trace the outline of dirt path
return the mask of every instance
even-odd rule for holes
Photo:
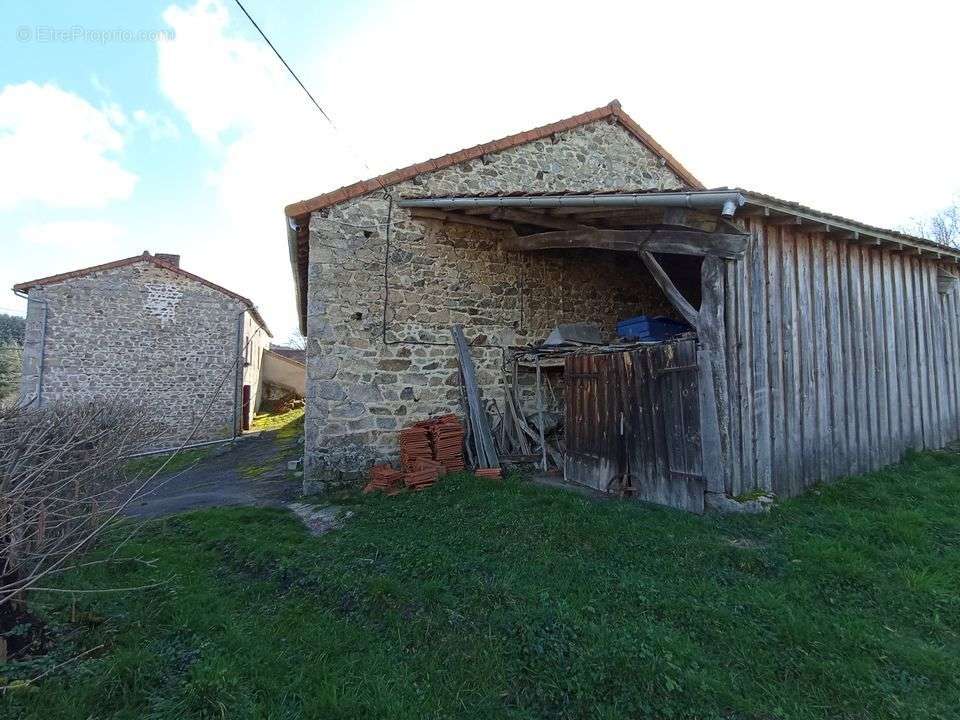
[[[193,467],[174,476],[158,477],[154,489],[127,508],[126,514],[133,517],[152,518],[202,508],[243,505],[258,506],[285,506],[300,495],[302,480],[287,469],[287,462],[300,457],[302,447],[296,437],[279,438],[277,431],[265,432],[244,437],[231,445],[221,446],[213,450]]]

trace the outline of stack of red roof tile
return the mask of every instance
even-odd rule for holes
[[[375,465],[371,470],[370,475],[371,481],[363,487],[363,492],[366,493],[377,491],[384,491],[390,493],[394,492],[402,486],[404,478],[402,473],[394,469],[388,464]]]
[[[414,471],[432,470],[436,472],[438,478],[443,476],[447,473],[447,469],[442,462],[431,459],[419,458],[414,461],[413,466]]]
[[[423,490],[435,484],[438,478],[436,467],[424,467],[424,469],[408,471],[403,475],[404,483],[408,489],[419,491]],[[423,463],[425,461],[421,460],[417,462]]]
[[[399,438],[401,465],[406,472],[413,469],[415,461],[419,459],[432,459],[432,453],[429,440],[429,430],[420,424],[401,430]]]
[[[496,468],[476,468],[474,472],[476,477],[494,480],[498,480],[502,478],[502,470],[498,467]]]
[[[433,458],[442,463],[449,472],[461,471],[465,467],[463,453],[464,428],[456,415],[450,414],[428,421]]]

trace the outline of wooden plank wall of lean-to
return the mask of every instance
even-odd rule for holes
[[[849,240],[798,224],[770,222],[756,215],[746,221],[753,240],[742,258],[727,261],[723,326],[726,334],[729,453],[726,491],[734,497],[760,488],[788,497],[817,482],[876,469],[899,460],[907,449],[937,449],[960,436],[960,305],[957,282],[937,282],[948,266],[934,255],[863,239]]]

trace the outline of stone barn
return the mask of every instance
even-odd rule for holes
[[[287,232],[302,331],[308,336],[305,477],[313,485],[356,478],[375,461],[396,458],[398,428],[436,413],[461,412],[458,365],[449,327],[463,324],[487,402],[501,398],[506,358],[536,347],[558,324],[592,322],[612,340],[618,321],[640,315],[663,315],[690,323],[693,341],[666,352],[655,348],[568,359],[558,379],[568,439],[564,464],[569,480],[607,491],[629,485],[634,496],[698,510],[755,492],[792,496],[811,484],[893,463],[907,448],[934,448],[960,436],[960,341],[956,250],[746,190],[707,189],[614,102],[594,111],[392,172],[286,207]],[[673,423],[665,386],[677,387],[681,420]]]
[[[17,284],[13,290],[28,299],[20,398],[23,405],[38,406],[60,401],[128,401],[148,410],[163,426],[165,435],[157,440],[157,449],[174,446],[185,440],[199,421],[190,443],[230,439],[247,428],[259,401],[262,350],[269,345],[270,332],[252,301],[180,268],[178,255],[146,253],[100,265]]]

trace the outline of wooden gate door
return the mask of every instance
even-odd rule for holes
[[[705,485],[702,470],[696,342],[693,338],[618,353],[567,357],[565,372],[566,398],[566,445],[565,468],[567,479],[608,493],[629,495],[638,499],[697,512],[703,511]]]

